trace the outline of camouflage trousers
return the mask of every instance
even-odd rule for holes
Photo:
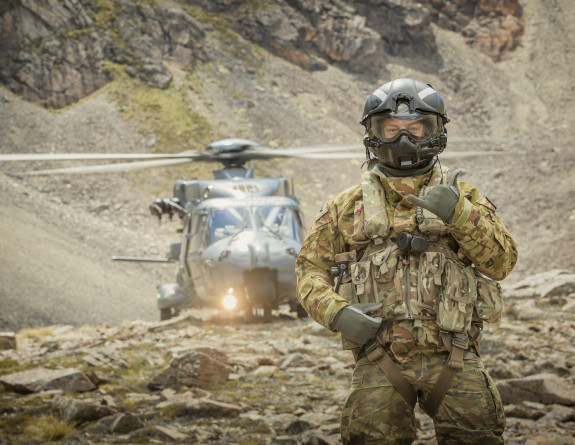
[[[379,367],[364,356],[358,360],[352,376],[351,389],[344,406],[341,422],[342,445],[395,444],[411,444],[416,437],[416,431],[414,411],[394,387]],[[464,369],[456,373],[452,383],[434,419],[433,418],[438,444],[480,444],[484,445],[503,444],[502,436],[505,426],[505,419],[500,396],[493,381],[485,369],[481,360],[473,350],[467,350],[464,356]],[[412,349],[409,362],[393,360],[417,393],[420,401],[425,400],[432,389],[444,366],[448,353],[435,350],[418,350],[414,357]],[[393,357],[392,350],[386,347],[387,352]]]

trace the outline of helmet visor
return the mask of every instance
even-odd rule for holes
[[[436,136],[440,135],[442,130],[437,116],[433,114],[421,114],[416,112],[414,113],[400,115],[389,113],[378,114],[371,116],[371,126],[370,131],[372,136],[384,142],[393,142],[402,134],[408,133],[414,139],[418,141],[424,141]]]

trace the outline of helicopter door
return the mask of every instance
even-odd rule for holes
[[[197,281],[202,278],[202,272],[200,263],[202,254],[202,250],[206,247],[209,238],[208,225],[208,214],[204,211],[198,211],[192,213],[190,217],[191,221],[189,225],[190,230],[186,235],[188,241],[184,255],[187,271],[191,280],[193,276],[195,287],[201,287],[201,283]]]
[[[190,249],[190,245],[192,230],[192,220],[190,215],[186,215],[184,220],[183,229],[183,234],[181,250],[180,257],[180,267],[179,265],[180,274],[184,274],[186,282],[192,278],[192,274],[187,260],[188,253]]]

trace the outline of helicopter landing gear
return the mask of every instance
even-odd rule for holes
[[[162,308],[164,309],[160,309],[160,321],[163,321],[171,319],[171,318],[179,315],[180,311],[181,310],[170,308]]]
[[[251,318],[253,322],[262,322],[267,323],[271,322],[273,318],[272,313],[272,305],[268,304],[261,305],[263,306],[252,307],[251,312]]]
[[[167,308],[165,309],[161,309],[160,312],[160,321],[162,321],[169,320],[172,316],[172,310],[171,308]]]

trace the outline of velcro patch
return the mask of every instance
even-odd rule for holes
[[[325,202],[317,214],[316,213],[315,221],[319,221],[324,215],[328,213],[329,209],[328,202]]]

